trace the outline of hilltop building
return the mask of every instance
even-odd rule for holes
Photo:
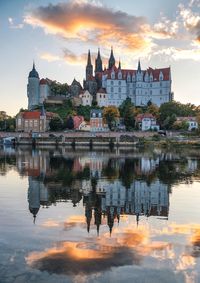
[[[170,67],[164,68],[154,69],[150,67],[146,70],[142,70],[140,60],[138,63],[137,69],[122,69],[120,60],[117,68],[114,56],[113,49],[111,49],[110,57],[108,61],[108,67],[103,70],[102,67],[102,58],[101,60],[100,50],[98,50],[98,54],[95,63],[95,71],[93,75],[93,66],[91,60],[90,50],[89,49],[86,70],[86,78],[83,83],[85,88],[93,95],[99,94],[99,89],[103,90],[107,97],[105,102],[103,103],[105,106],[112,105],[119,107],[124,100],[128,97],[132,99],[130,100],[137,106],[146,106],[149,101],[159,106],[163,103],[171,101],[173,99],[173,95],[171,91],[171,72]],[[98,95],[98,103],[100,98]]]

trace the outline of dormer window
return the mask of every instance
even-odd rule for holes
[[[154,81],[153,80],[153,76],[151,72],[150,77],[150,82]]]
[[[121,70],[118,74],[118,79],[122,79],[122,75]]]
[[[96,116],[94,112],[92,116],[93,116],[94,119]]]
[[[127,81],[130,82],[131,80],[130,74],[128,74],[127,77]]]
[[[111,75],[111,79],[115,79],[115,72],[112,72]]]
[[[161,71],[159,75],[159,80],[162,81],[163,79],[163,73]]]

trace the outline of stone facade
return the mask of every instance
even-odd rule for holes
[[[16,131],[19,132],[45,132],[49,130],[49,123],[54,114],[49,112],[45,113],[42,111],[27,111],[25,112],[21,112],[17,115],[16,120]]]
[[[97,58],[95,62],[95,73],[93,76],[92,69],[93,71],[91,60],[90,51],[88,54],[88,62],[86,68],[86,79],[84,82],[84,87],[89,90],[92,95],[96,95],[99,88],[105,88],[107,95],[107,99],[108,105],[113,105],[119,107],[126,98],[130,97],[132,102],[137,106],[146,106],[148,102],[150,102],[159,106],[163,103],[171,101],[173,99],[173,95],[171,91],[171,72],[170,67],[157,69],[149,68],[143,71],[139,60],[137,69],[121,69],[121,62],[119,62],[119,66],[116,68],[113,50],[112,48],[110,56],[108,63],[108,68],[103,70],[102,69],[102,62],[101,57],[99,49]]]

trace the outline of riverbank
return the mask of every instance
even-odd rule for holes
[[[56,132],[40,133],[36,135],[32,136],[27,133],[9,133],[1,132],[0,135],[1,140],[6,137],[15,137],[15,145],[22,145],[45,146],[51,145],[56,146],[69,146],[76,147],[74,146],[87,147],[115,147],[130,147],[151,146],[153,145],[158,147],[175,146],[193,146],[200,147],[200,136],[184,136],[179,132],[167,132],[166,135],[161,135],[157,133],[153,132],[146,132],[136,131],[134,132],[109,132],[109,133],[71,132],[63,133],[65,132]]]

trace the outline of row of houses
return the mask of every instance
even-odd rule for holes
[[[45,132],[50,129],[49,124],[52,119],[58,115],[51,112],[47,112],[42,109],[42,111],[27,111],[21,112],[17,115],[16,120],[16,132]],[[105,132],[109,131],[108,125],[103,117],[103,111],[100,109],[93,109],[90,113],[90,122],[85,121],[83,116],[76,115],[71,118],[73,118],[74,130],[82,131],[99,132]],[[138,114],[135,119],[135,124],[138,129],[143,131],[147,131],[151,130],[156,131],[160,130],[160,126],[159,126],[155,116],[149,113],[142,114]],[[188,130],[190,131],[198,128],[198,122],[196,121],[196,117],[177,117],[177,122],[179,123],[186,122],[188,125]],[[121,130],[126,130],[122,119],[118,119],[117,128]]]

